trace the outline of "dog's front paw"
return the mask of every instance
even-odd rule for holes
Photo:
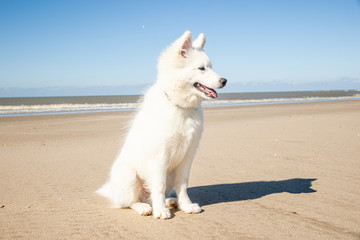
[[[192,204],[181,205],[180,208],[180,209],[186,213],[192,214],[196,214],[201,212],[202,210],[198,204],[196,203],[194,203]]]
[[[159,209],[155,210],[154,208],[153,214],[154,218],[161,219],[167,219],[171,218],[171,213],[169,209],[165,208],[161,209]]]

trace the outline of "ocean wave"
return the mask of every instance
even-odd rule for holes
[[[21,105],[9,106],[11,105],[0,106],[0,116],[21,115],[44,114],[69,113],[92,112],[120,111],[129,110],[133,110],[138,107],[139,103],[116,103],[74,104],[70,104],[49,104],[27,105]],[[278,98],[256,99],[228,100],[221,100],[203,101],[203,107],[209,107],[234,106],[243,105],[269,104],[284,103],[308,102],[327,101],[352,100],[360,100],[360,94],[351,96],[333,97],[310,97],[288,98]]]
[[[108,111],[113,111],[130,110],[134,109],[139,105],[136,103],[124,103],[104,104],[98,103],[100,104],[55,104],[33,105],[29,105],[7,106],[0,106],[0,115],[24,114],[30,114],[49,113],[84,112]]]
[[[288,98],[278,98],[256,99],[252,99],[230,100],[223,100],[209,101],[205,101],[203,102],[203,106],[215,107],[216,106],[222,106],[243,105],[264,104],[288,103],[309,102],[330,101],[352,100],[360,100],[360,94],[351,96],[333,97],[310,97]]]

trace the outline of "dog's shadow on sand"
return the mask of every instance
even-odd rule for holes
[[[285,180],[279,181],[264,181],[250,182],[240,183],[224,184],[192,187],[188,189],[189,196],[192,201],[198,203],[202,206],[226,202],[230,202],[247,200],[256,199],[272,194],[285,192],[294,194],[307,193],[312,193],[317,191],[311,188],[313,180],[314,181],[318,179],[310,179],[296,178],[294,179]]]

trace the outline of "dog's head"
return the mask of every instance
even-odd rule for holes
[[[223,88],[226,84],[227,80],[221,77],[212,70],[212,65],[209,58],[204,50],[205,41],[205,36],[201,33],[195,41],[192,40],[191,32],[187,31],[160,55],[158,66],[158,78],[162,86],[166,90],[176,92],[185,95],[188,99],[193,98],[198,98],[213,99],[218,97],[217,92],[213,89]]]

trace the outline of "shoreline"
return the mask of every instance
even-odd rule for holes
[[[108,172],[122,145],[127,124],[132,118],[134,111],[96,113],[65,114],[1,117],[0,126],[0,235],[4,239],[142,239],[197,239],[199,235],[206,239],[357,239],[360,235],[360,207],[358,203],[360,176],[360,101],[320,102],[238,106],[204,108],[205,122],[204,131],[191,172],[188,192],[192,200],[199,203],[204,211],[199,214],[189,215],[179,211],[172,211],[173,218],[163,221],[141,216],[129,209],[112,209],[107,201],[93,192],[106,181]]]
[[[307,103],[328,102],[355,101],[359,101],[360,97],[335,97],[333,98],[319,98],[305,99],[301,98],[297,99],[278,99],[254,100],[233,100],[230,104],[226,101],[221,100],[211,101],[207,101],[202,104],[203,109],[208,108],[236,107],[246,106],[267,105],[288,104]],[[55,115],[68,114],[73,114],[96,113],[118,112],[122,112],[135,111],[139,105],[130,104],[134,106],[114,109],[106,109],[74,110],[62,110],[56,111],[36,112],[4,113],[0,113],[0,117],[25,116]],[[78,108],[75,103],[73,108]],[[37,108],[41,107],[41,105],[35,106]]]
[[[12,119],[31,118],[35,120],[39,117],[60,118],[82,117],[95,116],[105,116],[110,115],[108,116],[127,115],[132,115],[136,112],[136,108],[132,109],[126,110],[102,111],[77,112],[63,112],[55,113],[33,114],[28,114],[24,115],[20,114],[12,115],[0,115],[0,123],[2,119],[10,118]],[[312,105],[337,103],[356,102],[360,102],[360,99],[353,99],[349,100],[345,100],[323,101],[318,101],[296,102],[287,102],[264,104],[258,104],[238,105],[216,106],[202,106],[204,113],[208,111],[218,111],[223,110],[227,111],[231,110],[242,109],[255,108],[253,109],[262,108],[269,108],[279,106],[279,107],[284,106],[292,107],[291,106],[303,105],[303,104],[311,106]]]

